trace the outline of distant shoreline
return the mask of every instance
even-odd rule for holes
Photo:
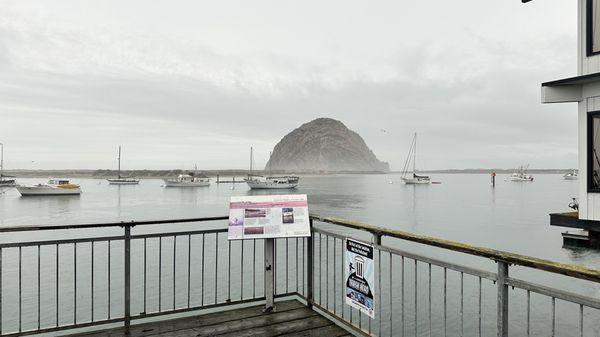
[[[3,174],[19,178],[60,177],[75,177],[104,179],[117,176],[117,170],[95,169],[56,169],[40,170],[17,169],[13,170],[5,170]],[[159,178],[174,177],[180,174],[194,171],[188,170],[172,169],[174,170],[125,170],[121,171],[121,175],[125,177],[152,178]],[[309,171],[295,172],[287,172],[275,171],[271,172],[260,170],[256,170],[252,173],[262,175],[283,175],[287,174],[310,175],[360,174],[375,174],[379,175],[394,174],[398,174],[402,171],[378,172],[340,171],[323,172],[321,171],[313,172]],[[423,170],[418,172],[429,174],[490,174],[495,171],[498,174],[510,174],[514,172],[514,169],[446,169],[442,170]],[[238,169],[226,169],[222,170],[198,170],[198,173],[214,178],[218,175],[224,178],[236,176],[246,176],[249,171]],[[562,174],[573,171],[573,169],[531,169],[527,171],[532,174]]]

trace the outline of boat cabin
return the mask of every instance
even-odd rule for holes
[[[579,173],[578,208],[577,212],[557,214],[551,214],[551,225],[579,228],[590,232],[582,234],[589,238],[600,238],[600,12],[600,0],[578,0],[577,67],[577,76],[541,83],[541,103],[563,103],[570,102],[577,103],[578,109],[578,161]],[[533,0],[521,0],[525,3]]]

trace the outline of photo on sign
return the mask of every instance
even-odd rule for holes
[[[282,208],[282,222],[283,224],[287,224],[294,223],[294,219],[293,208]]]
[[[374,271],[373,246],[357,241],[350,239],[346,239],[345,265],[346,287],[345,291],[347,304],[374,318]]]

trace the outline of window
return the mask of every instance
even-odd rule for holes
[[[600,192],[600,111],[596,111],[594,112],[590,112],[588,116],[588,192]]]
[[[599,15],[600,15],[598,6],[600,2],[600,0],[587,0],[587,30],[587,56],[594,55],[600,53],[600,21]]]

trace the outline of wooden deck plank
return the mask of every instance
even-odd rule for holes
[[[337,337],[350,336],[347,331],[334,324],[314,329],[310,329],[308,330],[288,333],[279,336],[284,337]]]
[[[226,337],[249,337],[264,336],[262,337],[278,336],[286,333],[290,333],[310,330],[332,325],[333,323],[324,317],[318,314],[316,315],[305,318],[292,320],[278,324],[267,325],[225,334],[220,334],[217,336]]]

